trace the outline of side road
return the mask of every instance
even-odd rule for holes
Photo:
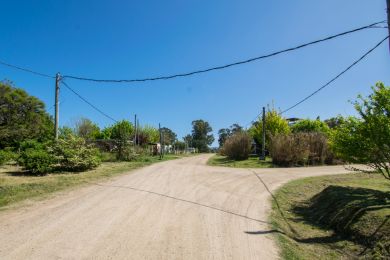
[[[281,185],[293,179],[310,176],[346,173],[345,169],[339,166],[281,169],[277,168],[250,170],[207,166],[206,163],[211,155],[201,155],[155,164],[112,179],[106,182],[93,183],[89,186],[62,194],[54,198],[38,202],[30,206],[0,212],[0,259],[44,259],[63,258],[70,259],[91,258],[108,259],[273,259],[278,257],[278,250],[271,235],[274,231],[267,222],[270,206],[271,192]]]

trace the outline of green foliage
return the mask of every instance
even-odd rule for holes
[[[390,87],[385,87],[383,83],[378,83],[372,89],[373,93],[366,98],[359,96],[357,101],[354,102],[355,108],[361,117],[361,119],[351,117],[346,119],[344,123],[332,134],[332,147],[338,156],[351,163],[363,163],[376,170],[382,173],[384,177],[390,180],[390,169],[388,165],[390,162]]]
[[[170,129],[166,127],[165,127],[161,128],[161,129],[163,137],[163,144],[166,145],[171,145],[176,141],[177,137],[176,133],[175,133]]]
[[[219,130],[218,133],[219,136],[218,141],[220,147],[222,147],[227,139],[231,136],[242,131],[243,131],[243,127],[242,127],[238,124],[234,124],[228,128],[224,128]]]
[[[59,138],[65,138],[69,135],[73,135],[74,133],[73,129],[69,127],[65,126],[61,127],[59,129]]]
[[[138,144],[142,146],[143,145],[145,145],[149,143],[155,143],[159,142],[159,131],[158,129],[151,126],[145,125],[139,129],[138,138]]]
[[[340,115],[338,115],[338,116],[330,118],[324,121],[328,126],[330,129],[334,129],[342,125],[345,121],[344,117],[343,117]]]
[[[208,152],[209,150],[209,145],[213,144],[214,138],[212,134],[211,135],[212,129],[208,122],[207,122],[203,120],[194,120],[192,123],[192,134],[190,138],[187,137],[189,142],[189,145],[199,150],[199,152]]]
[[[315,120],[305,119],[299,121],[293,125],[291,127],[292,132],[295,133],[301,132],[308,133],[316,132],[321,133],[328,134],[330,133],[330,129],[328,125],[324,122],[320,120]]]
[[[292,166],[314,165],[323,164],[332,155],[328,148],[328,143],[326,135],[322,133],[294,133],[290,134],[280,134],[272,137],[270,148],[270,152],[272,160],[275,165],[291,167]]]
[[[48,151],[49,144],[40,143],[34,140],[28,140],[21,143],[20,149],[21,149],[20,155],[18,159],[18,163],[26,170],[34,174],[41,175],[47,174],[48,172],[52,171],[55,162],[55,158],[52,153]]]
[[[28,95],[23,89],[15,88],[9,83],[5,82],[0,82],[0,149],[6,147],[17,147],[19,143],[27,139],[48,140],[53,137],[53,123],[49,115],[45,111],[45,107],[44,103],[35,97]]]
[[[76,135],[85,139],[88,140],[98,139],[100,136],[100,128],[94,123],[89,119],[85,118],[80,118],[80,119],[76,121],[74,131]]]
[[[132,137],[134,133],[134,127],[132,123],[126,120],[123,120],[118,122],[112,126],[111,134],[110,138],[112,139],[125,140],[131,140]]]
[[[221,153],[225,155],[230,159],[237,160],[244,160],[248,159],[251,149],[251,143],[252,139],[250,135],[248,133],[244,132],[237,132],[228,138],[225,142],[221,150],[222,150]]]
[[[16,153],[14,153],[11,149],[7,149],[7,148],[3,150],[0,150],[0,165],[3,165],[11,161],[16,159],[17,157]]]
[[[67,138],[59,139],[55,142],[52,149],[57,161],[60,165],[59,168],[64,170],[71,171],[83,171],[95,168],[100,165],[101,161],[100,155],[98,150],[91,145],[87,144],[85,140],[82,138],[71,135],[68,135]]]
[[[111,132],[111,139],[116,139],[117,141],[117,156],[118,160],[129,160],[130,152],[130,147],[131,143],[130,143],[133,137],[134,133],[134,126],[130,122],[126,120],[121,120],[123,121],[118,122],[114,125],[113,126]]]
[[[182,141],[178,141],[178,139],[174,144],[175,149],[178,150],[182,151],[185,150],[186,146],[186,143]]]
[[[290,130],[288,123],[277,111],[275,108],[268,107],[268,111],[266,113],[266,130],[265,128],[266,134],[266,146],[269,150],[269,144],[271,140],[271,137],[280,134],[289,134]],[[259,118],[257,122],[251,127],[249,131],[254,139],[258,144],[262,144],[263,129],[263,125],[262,118]]]
[[[113,127],[111,126],[107,126],[109,127],[106,127],[101,131],[99,136],[98,139],[104,139],[106,140],[111,139]]]

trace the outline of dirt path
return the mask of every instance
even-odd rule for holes
[[[0,259],[270,259],[277,258],[279,252],[272,239],[272,231],[267,222],[270,205],[270,195],[260,180],[250,170],[205,166],[209,154],[156,164],[113,179],[108,182],[94,184],[26,207],[0,212]],[[271,191],[286,182],[293,179],[307,176],[342,173],[346,172],[343,167],[315,167],[291,169],[259,169],[255,170]]]

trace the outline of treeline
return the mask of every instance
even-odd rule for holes
[[[66,171],[79,172],[97,167],[103,161],[111,161],[115,160],[130,161],[146,155],[155,154],[159,142],[159,149],[179,150],[183,151],[186,147],[185,142],[177,140],[176,134],[170,129],[165,127],[161,129],[163,143],[160,143],[160,134],[159,129],[148,125],[135,127],[130,121],[123,120],[102,129],[96,124],[87,118],[82,118],[76,121],[73,127],[63,127],[59,129],[59,139],[54,141],[54,127],[53,118],[47,113],[44,103],[35,97],[28,95],[26,91],[13,86],[11,82],[0,82],[0,165],[12,161],[16,162],[30,172],[36,174],[44,174],[55,171]]]
[[[305,119],[293,122],[283,118],[275,108],[269,107],[266,113],[265,136],[265,146],[274,164],[281,166],[291,166],[314,165],[342,163],[362,163],[383,174],[386,178],[390,180],[390,88],[379,82],[372,88],[372,92],[368,97],[359,96],[353,104],[357,112],[358,116],[343,117],[339,116],[322,121],[319,117],[315,120]],[[220,152],[232,159],[239,160],[248,158],[249,154],[254,152],[254,146],[261,147],[263,134],[263,123],[261,118],[248,129],[244,129],[236,124],[229,128],[219,130],[219,136]]]

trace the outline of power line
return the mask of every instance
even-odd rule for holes
[[[387,36],[372,48],[368,51],[362,56],[357,60],[354,62],[344,70],[335,77],[329,81],[324,85],[319,88],[315,91],[306,97],[295,104],[284,110],[279,114],[283,114],[288,111],[294,108],[307,100],[328,86],[335,81],[344,74],[355,66],[364,59],[372,52],[379,47],[382,43],[386,41],[390,36]]]
[[[344,70],[332,79],[312,93],[293,105],[279,113],[280,115],[285,113],[290,110],[296,107],[312,97],[313,96],[328,86],[339,78],[344,74],[355,66],[364,59],[372,52],[376,49],[387,40],[390,36],[387,36],[373,47],[357,60],[354,62]],[[252,124],[262,114],[260,113],[250,122],[246,125],[246,127]]]
[[[107,118],[115,122],[119,122],[118,121],[107,114],[98,108],[90,102],[83,97],[69,86],[67,83],[62,80],[61,79],[61,83],[72,92],[82,100],[94,109]]]
[[[245,60],[232,63],[220,66],[203,69],[191,72],[171,75],[166,76],[154,77],[138,79],[98,79],[66,75],[62,78],[68,78],[77,80],[97,82],[116,83],[129,83],[150,81],[165,80],[171,79],[179,77],[185,77],[208,72],[212,71],[225,69],[230,67],[244,64],[267,58],[278,55],[284,53],[293,51],[312,45],[326,41],[359,31],[366,29],[372,28],[386,22],[387,21],[381,21],[365,26],[344,32],[321,39],[317,40],[294,47],[278,51],[268,54],[252,58]]]
[[[32,69],[25,68],[18,66],[14,65],[1,61],[0,60],[0,64],[1,64],[8,67],[23,71],[36,75],[43,77],[50,78],[54,79],[55,77],[47,74],[31,70]]]

